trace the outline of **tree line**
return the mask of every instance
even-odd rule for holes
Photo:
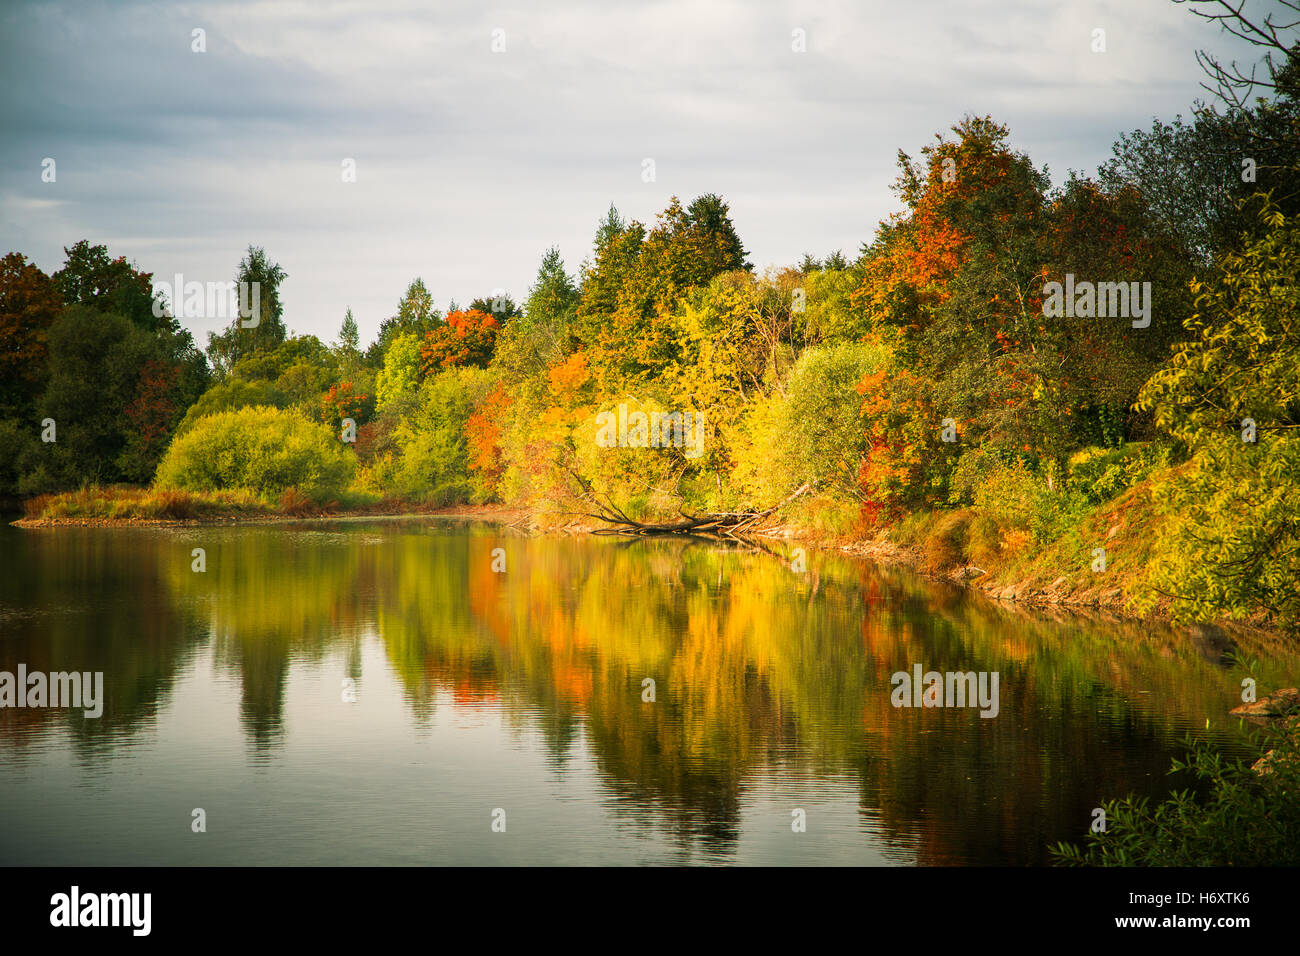
[[[349,309],[334,343],[288,332],[278,294],[286,272],[260,248],[249,247],[235,278],[261,287],[261,321],[247,329],[236,318],[201,350],[176,317],[154,308],[150,273],[84,240],[66,249],[64,267],[48,276],[17,252],[0,261],[0,493],[27,496],[122,482],[205,491],[240,488],[271,496],[293,489],[327,504],[505,502],[544,512],[570,512],[595,499],[634,517],[768,510],[808,486],[783,512],[791,523],[840,535],[865,535],[932,511],[959,514],[964,553],[1002,562],[1066,535],[1084,516],[1136,486],[1165,509],[1149,587],[1194,615],[1261,615],[1293,625],[1300,620],[1300,517],[1294,505],[1300,473],[1300,332],[1295,325],[1300,267],[1300,70],[1296,44],[1266,22],[1252,38],[1270,54],[1254,89],[1208,58],[1209,74],[1230,93],[1224,103],[1121,135],[1101,168],[1056,185],[990,116],[967,116],[912,155],[899,151],[896,190],[901,206],[852,256],[837,251],[757,274],[720,195],[671,202],[649,225],[610,208],[597,225],[590,254],[573,274],[552,247],[521,303],[500,292],[440,311],[417,277],[365,349]],[[679,448],[611,447],[596,439],[597,421],[621,404],[638,414],[692,412],[707,423],[702,455]]]

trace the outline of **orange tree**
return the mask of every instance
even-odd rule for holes
[[[485,368],[491,361],[500,327],[496,318],[480,310],[472,309],[466,311],[456,311],[447,315],[445,322],[426,332],[420,347],[421,363],[421,374],[426,376],[445,368],[467,366]]]
[[[321,399],[321,408],[323,420],[336,429],[340,427],[344,418],[349,418],[358,424],[364,424],[369,418],[373,408],[372,396],[360,393],[356,390],[352,381],[346,381],[330,385]]]
[[[862,257],[863,280],[849,299],[892,350],[894,367],[881,382],[864,382],[864,411],[871,440],[863,477],[867,499],[879,503],[923,499],[944,489],[943,462],[953,457],[943,450],[944,418],[963,425],[963,440],[978,440],[992,430],[1000,440],[1023,444],[1041,440],[1029,413],[1038,390],[1033,359],[1041,336],[1037,294],[1042,285],[1036,252],[1043,228],[1047,176],[1006,145],[1007,130],[988,119],[968,118],[952,130],[958,137],[925,147],[920,164],[900,152],[900,175],[896,187],[908,210],[882,226]]]
[[[63,304],[56,283],[21,254],[11,253],[0,259],[0,414],[29,418],[38,384],[46,371],[48,331]]]
[[[505,466],[502,443],[504,423],[515,399],[502,383],[498,382],[480,405],[471,413],[466,425],[466,438],[468,445],[471,480],[476,496],[484,500],[497,497]]]
[[[1050,193],[1048,176],[1007,144],[1007,129],[986,118],[967,118],[953,129],[954,137],[924,148],[919,164],[901,152],[897,189],[907,209],[882,226],[861,259],[862,281],[849,299],[892,350],[895,369],[887,388],[868,383],[865,412],[874,439],[864,482],[882,481],[870,500],[928,499],[944,490],[944,466],[956,460],[951,452],[976,443],[1039,461],[1058,458],[1081,443],[1116,443],[1131,429],[1125,415],[1140,386],[1166,349],[1181,310],[1189,258],[1183,245],[1155,225],[1143,197],[1127,186],[1108,190],[1074,177],[1062,190]],[[1049,317],[1044,314],[1044,286],[1068,273],[1090,282],[1152,281],[1152,326],[1135,329],[1128,317]],[[945,418],[959,434],[960,442],[942,441]]]

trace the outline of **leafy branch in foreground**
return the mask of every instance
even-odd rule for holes
[[[1049,851],[1057,865],[1088,866],[1294,866],[1300,863],[1300,721],[1294,719],[1265,731],[1272,750],[1252,767],[1239,760],[1229,760],[1202,741],[1183,740],[1189,751],[1185,760],[1174,759],[1170,773],[1187,771],[1209,788],[1200,800],[1189,790],[1174,791],[1166,801],[1152,804],[1147,798],[1130,796],[1104,803],[1106,831],[1090,833],[1082,846],[1060,842]]]

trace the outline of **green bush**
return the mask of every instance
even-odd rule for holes
[[[341,444],[327,426],[307,421],[293,412],[262,405],[214,414],[195,423],[190,430],[173,441],[157,471],[154,485],[201,491],[228,489],[248,489],[263,495],[278,495],[291,488],[317,501],[334,497],[348,485],[355,468],[355,456]]]
[[[734,479],[738,490],[759,507],[776,504],[803,482],[809,482],[831,501],[853,500],[866,447],[867,431],[861,416],[863,399],[855,387],[866,376],[877,371],[888,357],[882,347],[858,343],[844,343],[810,348],[797,359],[783,393],[778,391],[751,402],[733,434],[732,452],[735,459]]]
[[[478,368],[453,368],[428,377],[418,386],[416,411],[396,428],[395,437],[401,454],[390,470],[382,474],[382,480],[392,481],[401,495],[409,499],[437,505],[468,501],[472,493],[468,464],[468,447],[465,435],[465,425],[474,410],[485,398],[492,385],[490,373]]]
[[[177,435],[187,432],[199,421],[214,414],[250,407],[263,406],[286,408],[289,403],[288,397],[273,383],[268,381],[249,381],[231,378],[208,389],[188,410],[176,430]]]
[[[982,483],[974,490],[974,506],[976,511],[991,518],[1004,527],[1018,527],[1028,530],[1038,544],[1054,541],[1068,531],[1088,510],[1088,500],[1079,492],[1050,485],[1046,478],[1036,474],[1022,462],[992,468],[984,475]]]
[[[1170,772],[1188,771],[1207,788],[1201,800],[1188,790],[1176,791],[1167,800],[1153,805],[1145,798],[1130,797],[1105,803],[1106,831],[1089,834],[1083,847],[1062,843],[1052,848],[1052,855],[1059,864],[1082,866],[1300,866],[1300,737],[1294,724],[1290,731],[1273,727],[1267,736],[1273,749],[1266,774],[1256,773],[1240,761],[1228,761],[1204,743],[1188,741],[1188,759],[1174,761]]]
[[[787,409],[785,441],[789,443],[797,474],[789,477],[812,481],[819,486],[842,489],[855,488],[868,439],[861,415],[863,400],[856,387],[863,378],[877,371],[888,360],[885,350],[879,346],[847,342],[836,345],[811,348],[798,358],[786,389]]]
[[[973,503],[976,491],[997,472],[1022,460],[1023,456],[1012,453],[999,446],[989,445],[975,447],[964,451],[957,460],[950,479],[948,503],[954,505],[969,505]]]
[[[1141,442],[1127,444],[1118,448],[1087,448],[1073,455],[1069,461],[1069,484],[1088,498],[1091,502],[1099,504],[1114,498],[1131,486],[1143,480],[1156,470],[1168,466],[1172,459],[1172,448],[1167,445]]]

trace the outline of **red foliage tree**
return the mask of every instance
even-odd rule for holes
[[[460,366],[486,367],[492,358],[500,325],[494,317],[479,310],[471,309],[467,311],[456,311],[447,315],[445,323],[426,333],[424,342],[420,346],[422,375],[432,374],[442,369]]]
[[[165,449],[180,416],[180,411],[176,398],[176,391],[180,376],[180,367],[150,358],[141,369],[135,397],[123,412],[131,424],[126,446],[120,463],[124,473],[135,480],[146,481],[150,478]]]
[[[469,466],[483,497],[490,497],[496,492],[503,473],[503,464],[501,449],[502,422],[506,412],[515,399],[499,384],[469,417],[465,429],[469,452]]]
[[[357,393],[351,381],[344,381],[330,386],[321,399],[322,411],[325,421],[336,428],[340,426],[344,418],[351,418],[355,422],[361,418],[363,409],[369,399],[368,395]]]
[[[62,306],[62,300],[53,280],[19,253],[10,253],[0,260],[0,407],[23,414],[34,397],[35,383],[39,381],[45,369],[47,354],[47,332]]]

